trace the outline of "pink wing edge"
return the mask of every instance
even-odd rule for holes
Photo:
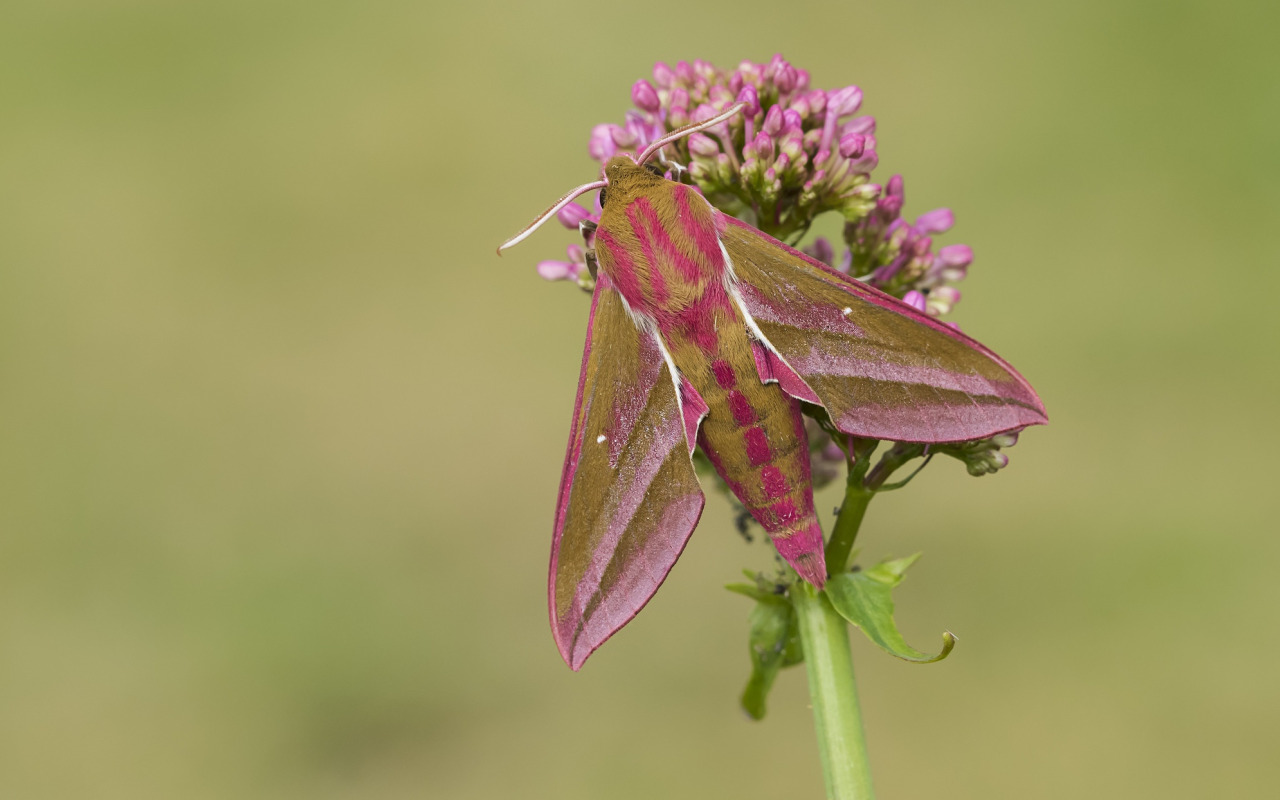
[[[1034,401],[1042,420],[991,432],[992,436],[1020,430],[1035,424],[1047,424],[1048,417],[1040,397],[1028,381],[1010,364],[977,340],[952,327],[945,324],[891,295],[855,279],[735,218],[716,209],[713,211],[720,226],[736,226],[767,240],[789,254],[820,270],[836,280],[852,294],[886,309],[913,319],[983,354],[998,364],[1010,374]],[[753,349],[760,378],[764,382],[776,381],[784,391],[799,400],[819,405],[823,405],[811,387],[787,362],[784,356],[764,343],[757,343]],[[743,296],[743,304],[749,312],[755,313]]]

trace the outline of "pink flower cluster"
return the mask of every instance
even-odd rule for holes
[[[832,244],[820,238],[806,249],[813,256],[939,317],[949,312],[960,298],[954,283],[964,278],[973,253],[968,246],[956,244],[934,250],[933,237],[950,229],[954,219],[949,208],[930,211],[909,224],[901,215],[904,197],[902,176],[894,176],[884,186],[871,182],[870,173],[879,163],[874,117],[858,114],[864,97],[857,85],[828,90],[810,88],[810,74],[776,55],[767,63],[744,62],[726,72],[703,60],[655,65],[652,79],[637,80],[630,93],[635,109],[627,112],[623,124],[604,123],[594,126],[588,144],[589,155],[602,164],[620,151],[636,153],[666,133],[687,124],[711,118],[739,101],[748,104],[743,113],[667,148],[668,176],[694,184],[715,206],[786,242],[801,238],[819,214],[839,210],[846,222],[843,236],[847,249],[837,262]],[[600,216],[573,203],[557,215],[563,225],[583,232],[586,246],[570,245],[565,259],[539,262],[538,273],[549,280],[570,280],[590,291],[594,284],[587,265],[593,226]]]

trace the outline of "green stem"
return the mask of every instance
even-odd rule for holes
[[[829,575],[837,575],[849,569],[848,561],[861,524],[865,515],[867,507],[875,492],[863,487],[861,480],[855,480],[855,475],[851,470],[844,501],[836,520],[825,551],[825,558]]]
[[[872,800],[873,792],[848,635],[848,623],[833,609],[825,594],[802,582],[792,586],[791,597],[797,616],[807,672],[816,731],[829,800]],[[851,462],[845,497],[825,552],[829,576],[847,571],[851,552],[868,505],[875,492],[863,486],[861,471]]]
[[[816,731],[829,800],[872,800],[873,796],[865,739],[856,689],[846,621],[837,614],[825,596],[805,582],[792,587],[791,596],[798,620],[808,678]]]

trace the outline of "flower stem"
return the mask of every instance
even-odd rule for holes
[[[837,614],[826,597],[807,583],[799,583],[792,588],[791,593],[803,646],[816,731],[827,790],[827,800],[872,800],[873,794],[865,740],[855,682],[846,621]]]
[[[834,609],[825,595],[802,581],[792,586],[791,599],[797,616],[807,672],[815,726],[829,800],[872,800],[873,794],[864,733],[857,694],[848,634],[848,623]],[[829,575],[837,575],[847,570],[851,552],[868,505],[875,492],[863,485],[862,472],[851,465],[844,502],[838,514],[825,554]]]
[[[866,489],[852,471],[847,485],[845,499],[836,520],[829,540],[825,550],[825,558],[829,575],[835,575],[847,570],[851,552],[868,505],[875,493],[873,489]]]

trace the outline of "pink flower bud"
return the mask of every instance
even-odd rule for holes
[[[659,61],[655,63],[653,70],[654,83],[661,88],[670,88],[675,80],[675,73],[665,62]]]
[[[967,267],[973,261],[973,252],[970,246],[962,244],[955,244],[942,247],[937,254],[937,258],[940,265],[946,268],[956,268]]]
[[[899,194],[887,193],[876,201],[876,209],[880,217],[885,220],[896,220],[901,211],[903,203],[903,197]],[[888,188],[892,190],[892,178]]]
[[[573,230],[577,230],[581,222],[589,218],[590,213],[584,208],[575,202],[567,205],[557,213],[557,220],[565,227]]]
[[[757,158],[766,162],[772,162],[775,150],[773,138],[761,131],[755,138],[753,142]]]
[[[860,156],[851,160],[849,167],[853,172],[864,173],[869,173],[874,170],[878,163],[878,154],[873,150],[867,150]]]
[[[915,289],[907,292],[903,298],[903,302],[921,312],[925,312],[927,307],[927,303],[924,295]]]
[[[706,158],[713,158],[720,154],[720,146],[715,140],[701,133],[694,133],[688,137],[687,141],[689,150],[694,156]]]
[[[720,111],[709,103],[700,103],[694,110],[692,114],[692,118],[694,122],[699,122],[707,120],[717,115]]]
[[[948,208],[939,208],[921,215],[915,222],[915,227],[923,233],[941,233],[950,229],[954,224],[954,217],[952,211]]]
[[[875,133],[876,124],[874,116],[859,116],[845,123],[841,128],[842,135],[854,133],[868,135]]]
[[[636,145],[636,136],[634,131],[615,125],[610,125],[610,132],[612,140],[618,148],[630,149]]]
[[[678,87],[671,90],[668,101],[668,123],[674,127],[681,127],[689,122],[688,108],[689,100],[688,92],[683,88]]]
[[[856,86],[848,86],[827,94],[827,112],[839,118],[857,111],[863,101],[863,94],[860,88]]]
[[[830,242],[824,237],[818,237],[806,251],[815,258],[829,266],[833,264],[834,258],[834,250]]]
[[[726,110],[733,104],[736,95],[726,87],[719,85],[712,85],[708,92],[709,101],[716,109],[719,112]]]
[[[776,136],[783,130],[784,124],[784,117],[782,109],[779,105],[773,105],[767,112],[762,126],[762,130],[772,136]]]
[[[748,117],[755,117],[761,110],[757,92],[754,86],[747,85],[741,88],[736,97],[736,102],[745,102],[747,105],[743,113]]]
[[[744,60],[738,66],[734,74],[736,77],[740,78],[742,86],[750,85],[757,88],[761,85],[764,68],[764,66],[748,60]]]
[[[550,281],[563,280],[567,279],[574,273],[574,265],[567,262],[552,260],[539,261],[536,268],[538,273],[542,278]]]
[[[796,70],[789,63],[784,62],[778,70],[773,82],[781,94],[793,91],[798,83],[798,76]]]
[[[765,81],[774,81],[781,66],[788,64],[780,53],[773,55],[768,64],[764,66],[763,74]]]
[[[660,107],[660,101],[656,89],[647,80],[641,79],[634,84],[631,91],[631,98],[636,107],[644,111],[652,113],[658,111]]]
[[[1019,430],[1001,434],[992,437],[992,442],[999,447],[1011,447],[1015,445],[1018,440],[1019,434]]]
[[[602,162],[612,157],[617,151],[617,147],[614,142],[612,132],[613,125],[607,124],[600,124],[593,127],[588,147],[589,155],[594,159]]]
[[[950,312],[959,301],[961,294],[959,290],[950,286],[941,286],[932,290],[929,295],[927,305],[931,313],[935,315],[944,315]]]
[[[801,131],[803,127],[803,117],[793,109],[787,109],[783,111],[783,131]]]
[[[901,175],[895,175],[890,178],[886,187],[886,196],[895,196],[900,198],[904,198],[904,183]]]
[[[812,90],[814,91],[805,92],[804,96],[810,109],[810,113],[814,115],[821,115],[828,107],[828,100],[827,93],[822,90]]]
[[[787,157],[789,163],[792,163],[799,167],[803,166],[808,159],[804,149],[804,138],[799,129],[792,129],[784,132],[778,141],[777,148],[779,152]]]
[[[682,60],[677,63],[675,70],[675,75],[678,80],[686,84],[693,84],[695,75],[691,66],[687,61]]]
[[[856,158],[862,155],[865,149],[866,137],[860,134],[847,134],[840,139],[839,146],[840,155],[845,158]]]
[[[566,251],[567,257],[570,262],[577,264],[585,261],[585,253],[582,246],[575,244],[567,246]]]

